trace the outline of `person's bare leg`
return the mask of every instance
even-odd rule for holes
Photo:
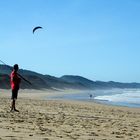
[[[15,108],[15,102],[14,98],[11,102],[11,110],[12,112]]]
[[[15,111],[18,112],[20,111],[16,109],[15,104],[15,99],[13,99],[11,103],[11,111]]]
[[[17,110],[15,106],[15,101],[17,100],[14,100],[14,111],[19,112],[19,110]]]

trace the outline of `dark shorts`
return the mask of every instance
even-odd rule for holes
[[[12,100],[17,99],[18,94],[18,90],[17,89],[13,89],[15,90],[12,90],[12,94],[11,99],[14,99]]]

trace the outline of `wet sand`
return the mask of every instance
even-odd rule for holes
[[[95,103],[75,101],[53,100],[46,101],[42,99],[44,92],[34,91],[30,92],[25,90],[22,95],[19,91],[19,97],[17,101],[17,108],[21,112],[10,112],[10,95],[9,91],[1,91],[0,96],[0,139],[7,140],[39,140],[140,140],[140,108],[136,108],[118,107],[99,104]],[[53,93],[48,92],[44,94],[49,95]],[[40,93],[40,99],[39,97],[38,92]]]

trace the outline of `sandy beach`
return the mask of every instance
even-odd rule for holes
[[[19,92],[17,103],[17,108],[21,112],[10,112],[10,96],[11,94],[9,90],[0,90],[0,134],[0,139],[5,140],[140,140],[140,108],[134,108],[120,107],[105,105],[94,103],[78,101],[50,100],[43,100],[44,95],[50,96],[51,92],[31,91],[24,90]]]

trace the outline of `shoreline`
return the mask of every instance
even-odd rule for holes
[[[19,92],[18,98],[36,99],[40,100],[44,99],[42,100],[58,100],[75,101],[88,102],[100,104],[105,105],[121,107],[136,108],[140,108],[139,103],[138,105],[136,104],[132,104],[120,102],[112,102],[104,100],[94,99],[94,97],[91,98],[87,97],[87,99],[81,99],[77,98],[77,99],[75,97],[73,99],[73,96],[77,95],[76,96],[78,97],[78,94],[80,94],[80,95],[87,92],[87,93],[92,91],[87,90],[89,91],[81,90],[83,91],[79,90],[62,90],[58,91],[46,90],[47,89],[43,90],[26,89],[20,89]],[[0,97],[4,97],[11,98],[11,90],[0,89]]]
[[[113,102],[106,100],[95,99],[93,98],[98,96],[91,97],[90,99],[90,96],[85,99],[85,96],[80,99],[78,94],[83,94],[88,93],[88,96],[91,92],[91,90],[75,90],[71,89],[67,90],[55,90],[57,91],[49,90],[45,90],[47,89],[42,90],[26,89],[20,89],[19,92],[18,98],[36,99],[42,100],[40,99],[47,100],[66,100],[77,101],[90,102],[105,105],[116,106],[121,107],[136,108],[140,108],[140,104],[136,104],[120,102]],[[11,90],[4,89],[0,89],[0,97],[4,97],[11,98]],[[104,95],[102,94],[101,94],[102,96]]]

